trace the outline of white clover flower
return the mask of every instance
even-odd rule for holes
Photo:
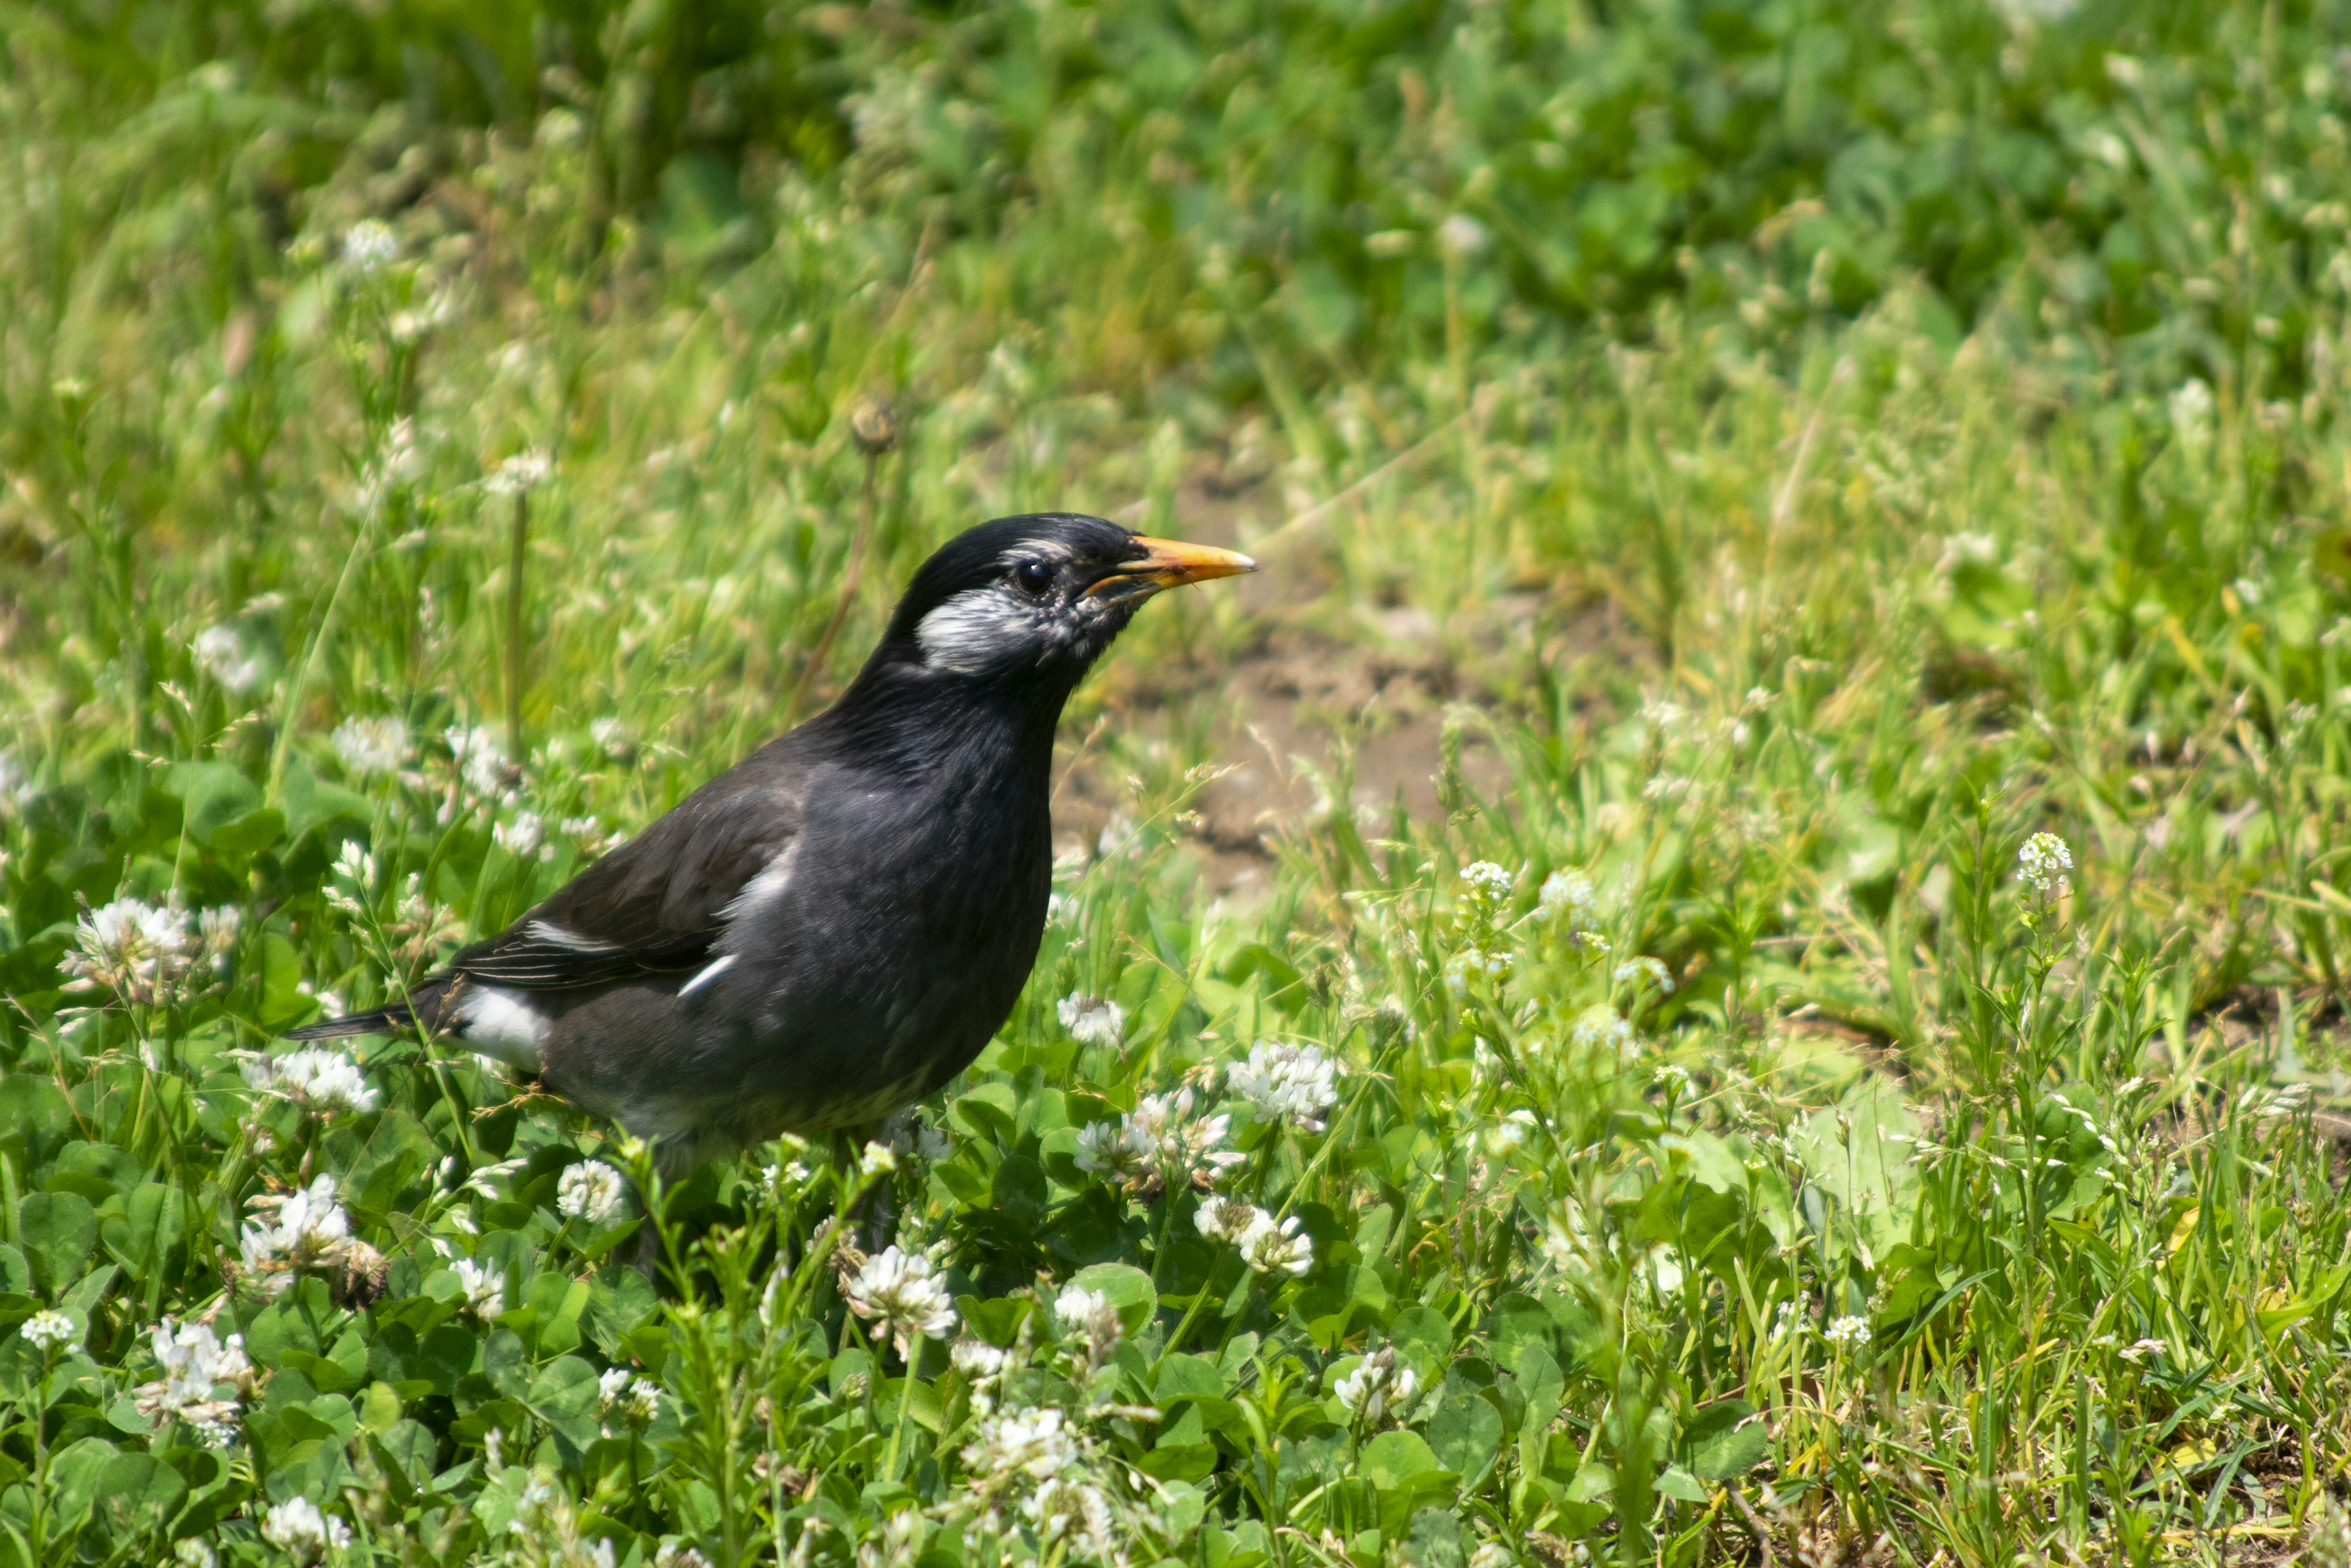
[[[2164,1355],[2168,1350],[2168,1342],[2159,1338],[2143,1338],[2117,1353],[2126,1360],[2136,1365],[2146,1358]]]
[[[1194,1091],[1187,1086],[1168,1093],[1144,1096],[1123,1123],[1125,1139],[1142,1155],[1149,1172],[1170,1189],[1190,1185],[1206,1187],[1246,1156],[1221,1147],[1229,1131],[1228,1116],[1194,1117]]]
[[[1410,1367],[1399,1364],[1393,1347],[1384,1345],[1365,1357],[1334,1385],[1332,1392],[1353,1418],[1367,1425],[1377,1425],[1391,1408],[1401,1410],[1409,1404],[1417,1389],[1417,1376]]]
[[[334,730],[329,737],[348,773],[361,779],[395,771],[404,757],[407,739],[405,724],[396,716],[358,716],[348,719]]]
[[[1064,1332],[1080,1337],[1086,1345],[1088,1370],[1100,1366],[1123,1336],[1123,1327],[1117,1310],[1105,1294],[1071,1284],[1063,1289],[1053,1302],[1053,1315]]]
[[[1263,1210],[1243,1199],[1210,1194],[1201,1204],[1195,1215],[1195,1226],[1207,1239],[1221,1243],[1237,1243],[1261,1224],[1270,1224],[1270,1217]]]
[[[1115,1046],[1123,1040],[1125,1020],[1123,1011],[1115,1002],[1103,998],[1074,993],[1062,998],[1057,1007],[1057,1015],[1065,1031],[1081,1045]]]
[[[1276,1224],[1270,1215],[1261,1215],[1239,1239],[1238,1243],[1243,1261],[1250,1270],[1270,1275],[1287,1274],[1296,1278],[1310,1272],[1314,1260],[1311,1238],[1300,1232],[1301,1220],[1295,1215]]]
[[[611,1220],[622,1208],[624,1188],[623,1177],[617,1169],[601,1161],[583,1160],[568,1166],[558,1180],[558,1211],[564,1217],[583,1219],[594,1226]]]
[[[631,1373],[628,1369],[614,1367],[601,1375],[599,1385],[599,1413],[608,1427],[616,1420],[632,1431],[642,1431],[651,1425],[658,1414],[659,1387],[651,1381]]]
[[[977,1440],[960,1451],[965,1465],[990,1480],[1004,1480],[1022,1476],[1040,1480],[1047,1479],[1075,1463],[1080,1454],[1073,1435],[1067,1429],[1062,1410],[1049,1406],[1031,1410],[1002,1413],[985,1421]]]
[[[348,1260],[356,1253],[348,1215],[340,1203],[334,1176],[321,1174],[307,1187],[278,1195],[266,1195],[252,1200],[259,1218],[245,1227],[239,1239],[245,1270],[257,1278],[266,1293],[280,1293],[290,1285],[295,1270],[324,1269]]]
[[[1254,1044],[1246,1061],[1234,1064],[1228,1072],[1228,1086],[1268,1117],[1290,1121],[1306,1132],[1320,1133],[1326,1128],[1322,1115],[1336,1103],[1335,1061],[1314,1046],[1260,1040]]]
[[[2192,450],[2201,450],[2211,439],[2216,402],[2210,387],[2199,378],[2191,377],[2173,392],[2168,398],[2168,415],[2176,433],[2183,445]]]
[[[530,448],[506,458],[484,481],[484,487],[492,494],[504,497],[526,495],[546,484],[553,475],[555,466],[552,455],[543,448]]]
[[[1472,946],[1458,949],[1448,961],[1445,972],[1445,979],[1448,988],[1456,995],[1464,994],[1472,979],[1483,979],[1495,985],[1507,980],[1514,971],[1514,957],[1507,951],[1491,951]]]
[[[502,1314],[505,1310],[503,1271],[485,1265],[470,1258],[455,1259],[451,1266],[458,1280],[466,1309],[485,1322]]]
[[[340,1552],[348,1547],[351,1537],[349,1525],[339,1518],[325,1514],[308,1498],[296,1497],[269,1509],[261,1529],[262,1537],[304,1568],[320,1562],[329,1551]]]
[[[191,648],[198,669],[226,691],[240,695],[253,688],[261,680],[262,661],[247,653],[235,627],[222,622],[208,628],[195,637]]]
[[[505,788],[508,764],[494,733],[486,727],[457,727],[448,728],[445,737],[467,789],[477,799],[496,799]]]
[[[895,1151],[880,1142],[869,1140],[860,1153],[858,1160],[858,1175],[861,1179],[872,1180],[894,1174],[900,1166]]]
[[[616,761],[624,761],[633,755],[637,744],[633,735],[626,724],[616,716],[604,716],[592,721],[589,727],[591,739],[608,757]]]
[[[988,1383],[1001,1375],[1010,1362],[1008,1353],[977,1338],[964,1337],[956,1342],[950,1350],[950,1364],[955,1370],[974,1383]]]
[[[1581,924],[1588,919],[1594,906],[1595,890],[1591,878],[1581,870],[1567,869],[1552,873],[1541,886],[1538,896],[1538,911],[1542,919],[1551,920],[1564,913],[1574,922]]]
[[[2037,831],[2027,840],[2019,855],[2019,875],[2025,883],[2052,901],[2063,898],[2070,889],[2066,873],[2074,869],[2074,859],[2066,843],[2055,834]]]
[[[78,1341],[80,1336],[71,1318],[63,1312],[53,1309],[46,1309],[36,1312],[20,1325],[19,1333],[24,1339],[46,1352]]]
[[[1824,1332],[1824,1338],[1832,1344],[1858,1349],[1871,1343],[1872,1329],[1866,1320],[1859,1316],[1844,1315],[1834,1320]]]
[[[944,1338],[958,1322],[945,1279],[936,1274],[932,1260],[919,1252],[910,1254],[894,1245],[868,1259],[844,1284],[843,1294],[852,1311],[872,1324],[870,1332],[877,1341],[888,1336],[904,1360],[912,1361],[914,1343],[922,1338]]]
[[[1617,983],[1635,982],[1646,978],[1656,987],[1661,995],[1671,995],[1675,988],[1674,980],[1667,966],[1660,960],[1652,956],[1643,956],[1625,960],[1615,967],[1612,977]]]
[[[389,225],[375,219],[365,219],[352,225],[345,234],[342,247],[342,258],[345,265],[361,275],[371,275],[381,270],[397,259],[401,249],[398,235]]]
[[[537,812],[520,811],[509,822],[504,821],[494,824],[493,841],[517,860],[551,859],[554,846],[547,841],[544,820]]]
[[[306,1048],[278,1058],[263,1057],[246,1064],[242,1076],[256,1092],[289,1100],[308,1114],[329,1119],[344,1114],[364,1114],[375,1109],[379,1092],[366,1082],[355,1060],[342,1051],[323,1048]]]
[[[153,1419],[183,1421],[199,1427],[225,1423],[236,1414],[244,1386],[254,1370],[244,1351],[241,1333],[220,1340],[211,1326],[202,1323],[179,1324],[167,1315],[151,1332],[151,1343],[162,1375],[133,1391],[139,1411]],[[219,1385],[235,1385],[226,1399],[219,1396]]]
[[[1496,1541],[1486,1541],[1479,1543],[1468,1559],[1468,1568],[1510,1568],[1515,1560],[1509,1550]]]
[[[174,1542],[171,1562],[177,1568],[217,1568],[217,1556],[214,1548],[200,1537],[184,1537]]]
[[[1066,1538],[1084,1555],[1102,1563],[1118,1561],[1113,1516],[1107,1495],[1091,1482],[1058,1476],[1042,1482],[1021,1502],[1021,1513],[1031,1524],[1042,1542],[1050,1544]]]
[[[1149,1166],[1152,1150],[1131,1134],[1130,1119],[1092,1123],[1079,1131],[1074,1160],[1080,1169],[1127,1184],[1139,1182]]]
[[[653,1568],[710,1568],[707,1560],[694,1546],[674,1541],[664,1541],[658,1549],[653,1561]]]
[[[171,1001],[193,964],[198,941],[185,915],[176,909],[150,905],[134,897],[121,897],[80,916],[76,928],[77,948],[65,956],[60,966],[72,977],[63,988],[68,991],[85,991],[103,988],[133,1005],[158,1005]]]

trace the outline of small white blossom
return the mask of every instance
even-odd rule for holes
[[[966,1337],[956,1341],[951,1348],[950,1362],[953,1368],[967,1378],[976,1383],[990,1382],[1002,1375],[1009,1362],[1008,1353],[977,1338]]]
[[[976,1441],[960,1451],[965,1465],[993,1480],[1022,1476],[1040,1480],[1049,1479],[1076,1462],[1079,1456],[1073,1435],[1066,1428],[1062,1411],[1050,1407],[1003,1413],[985,1422]]]
[[[589,727],[591,739],[608,757],[616,761],[624,761],[633,755],[637,743],[627,725],[616,716],[604,716],[592,721]]]
[[[177,1568],[217,1568],[217,1556],[214,1548],[201,1537],[184,1537],[174,1542],[171,1562]]]
[[[1053,1303],[1054,1317],[1065,1332],[1080,1337],[1086,1345],[1089,1370],[1101,1365],[1123,1335],[1123,1324],[1117,1310],[1105,1294],[1073,1285],[1065,1286]]]
[[[444,735],[466,789],[477,799],[496,799],[506,788],[508,763],[493,732],[486,727],[450,727]]]
[[[135,897],[120,897],[79,917],[76,932],[77,948],[64,956],[60,967],[72,977],[64,988],[74,992],[103,988],[133,1005],[156,1005],[170,1002],[193,963],[197,940],[184,915],[176,909],[150,905]]]
[[[1123,1149],[1100,1145],[1091,1148],[1081,1136],[1078,1156],[1082,1168],[1108,1173],[1115,1168],[1137,1170],[1145,1182],[1155,1177],[1170,1189],[1188,1185],[1206,1187],[1245,1156],[1221,1147],[1229,1132],[1229,1118],[1223,1115],[1201,1118],[1194,1115],[1194,1091],[1188,1086],[1168,1093],[1144,1096],[1119,1125]]]
[[[1446,251],[1457,257],[1465,258],[1483,252],[1490,242],[1490,235],[1484,225],[1468,214],[1457,213],[1447,218],[1439,227],[1438,237]]]
[[[852,1312],[871,1322],[873,1338],[890,1337],[903,1359],[912,1361],[914,1343],[920,1338],[943,1338],[955,1328],[957,1320],[945,1279],[937,1275],[930,1259],[920,1253],[908,1253],[894,1245],[868,1259],[846,1282],[842,1292]]]
[[[653,1568],[709,1568],[706,1559],[694,1546],[672,1541],[663,1542],[657,1551],[653,1562]]]
[[[2143,1338],[2117,1353],[2126,1360],[2135,1364],[2148,1357],[2164,1355],[2168,1349],[2168,1342],[2159,1338]]]
[[[2170,394],[2168,401],[2168,414],[2176,434],[2184,446],[2193,451],[2199,451],[2210,443],[2216,403],[2211,388],[2199,378],[2191,377]]]
[[[1089,1481],[1057,1476],[1040,1484],[1021,1503],[1021,1512],[1036,1531],[1041,1542],[1049,1544],[1066,1539],[1083,1555],[1103,1563],[1119,1561],[1110,1503],[1101,1489]]]
[[[1619,983],[1646,979],[1656,987],[1661,995],[1669,995],[1676,989],[1671,973],[1662,961],[1652,956],[1643,956],[1625,960],[1615,967],[1613,978]]]
[[[558,1211],[563,1216],[601,1225],[611,1219],[621,1209],[625,1186],[621,1172],[601,1161],[584,1160],[566,1167],[558,1184]]]
[[[407,737],[405,726],[399,717],[360,716],[348,719],[332,732],[330,739],[347,771],[355,777],[362,779],[395,771],[404,757]]]
[[[1859,1316],[1844,1315],[1834,1320],[1823,1333],[1829,1343],[1858,1349],[1871,1343],[1872,1331],[1866,1320]]]
[[[530,448],[507,458],[484,480],[484,487],[494,495],[507,497],[525,495],[546,484],[552,476],[555,465],[551,455],[543,448]]]
[[[352,1057],[333,1049],[306,1048],[278,1058],[263,1057],[246,1064],[242,1076],[256,1092],[289,1100],[308,1113],[327,1119],[344,1114],[363,1114],[375,1109],[379,1092],[367,1082]]]
[[[1571,1040],[1574,1045],[1589,1049],[1608,1046],[1622,1050],[1629,1046],[1634,1039],[1632,1025],[1607,1004],[1594,1004],[1578,1015],[1571,1031]]]
[[[658,1386],[647,1379],[632,1375],[627,1368],[610,1368],[599,1377],[599,1411],[607,1427],[616,1420],[632,1431],[641,1431],[651,1425],[658,1412]]]
[[[1123,1009],[1114,1001],[1074,993],[1062,998],[1057,1007],[1057,1014],[1065,1031],[1081,1045],[1115,1046],[1123,1040],[1125,1020]]]
[[[1481,979],[1497,984],[1508,979],[1514,971],[1514,957],[1506,951],[1489,950],[1472,946],[1458,949],[1447,964],[1445,977],[1448,988],[1457,995],[1464,994],[1472,979]]]
[[[1148,1166],[1150,1152],[1130,1135],[1125,1120],[1096,1122],[1082,1127],[1078,1134],[1074,1160],[1080,1169],[1123,1183],[1140,1182]]]
[[[1595,890],[1591,878],[1582,870],[1554,871],[1541,884],[1538,896],[1538,912],[1546,921],[1564,913],[1579,925],[1588,919],[1595,904]]]
[[[365,219],[354,225],[345,234],[342,248],[342,258],[345,265],[360,274],[370,275],[379,272],[397,259],[400,252],[400,242],[396,232],[388,225],[377,219]]]
[[[466,1309],[485,1322],[500,1315],[505,1312],[503,1271],[485,1265],[469,1257],[453,1260],[452,1269],[458,1280]]]
[[[197,1426],[225,1422],[237,1412],[240,1395],[253,1370],[244,1350],[241,1333],[220,1340],[211,1326],[202,1323],[179,1324],[167,1315],[151,1332],[151,1343],[162,1375],[135,1389],[138,1410],[153,1418],[180,1420]],[[219,1396],[220,1385],[235,1385],[226,1398]]]
[[[329,1551],[340,1552],[350,1544],[350,1528],[341,1519],[324,1514],[309,1499],[297,1497],[270,1508],[260,1531],[264,1539],[305,1568],[320,1562]]]
[[[259,1218],[245,1227],[239,1239],[245,1270],[257,1278],[266,1293],[280,1293],[290,1284],[294,1271],[329,1268],[350,1260],[355,1251],[349,1218],[340,1202],[334,1176],[321,1173],[308,1186],[286,1194],[266,1195],[252,1201]]]
[[[1238,1242],[1261,1223],[1270,1223],[1265,1211],[1242,1199],[1211,1194],[1201,1204],[1195,1215],[1195,1226],[1207,1239],[1221,1243]]]
[[[1313,1251],[1311,1238],[1300,1232],[1301,1220],[1295,1215],[1277,1224],[1270,1216],[1263,1215],[1239,1238],[1238,1245],[1243,1261],[1253,1270],[1272,1275],[1303,1276],[1312,1268]]]
[[[2074,869],[2074,859],[2066,843],[2055,834],[2038,831],[2029,838],[2021,851],[2018,861],[2020,878],[2035,891],[2053,900],[2063,898],[2070,889],[2066,873]]]
[[[241,694],[252,689],[260,680],[263,667],[260,659],[247,653],[235,628],[225,623],[209,627],[195,638],[191,648],[198,669],[229,693]]]
[[[1227,1078],[1230,1088],[1269,1117],[1290,1121],[1306,1132],[1319,1133],[1326,1129],[1323,1114],[1336,1103],[1335,1062],[1316,1047],[1260,1040],[1254,1044],[1246,1061],[1231,1066]]]
[[[1489,1541],[1480,1543],[1471,1554],[1467,1568],[1510,1568],[1515,1560],[1508,1550],[1498,1542]]]
[[[1461,914],[1464,919],[1473,917],[1489,919],[1509,902],[1515,882],[1513,874],[1497,863],[1489,861],[1480,861],[1463,868],[1458,875],[1462,883]]]
[[[501,821],[493,826],[493,839],[495,843],[518,860],[537,859],[545,860],[551,859],[554,846],[547,841],[544,821],[537,812],[520,811],[510,821]]]
[[[1375,1427],[1392,1407],[1400,1410],[1408,1405],[1417,1389],[1417,1376],[1410,1367],[1400,1364],[1392,1346],[1383,1346],[1366,1357],[1334,1386],[1332,1392],[1354,1419]]]
[[[19,1332],[23,1338],[46,1352],[78,1340],[79,1334],[71,1318],[63,1312],[51,1309],[46,1309],[36,1312],[20,1325]]]

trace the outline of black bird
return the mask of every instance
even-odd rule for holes
[[[402,1002],[292,1031],[299,1040],[423,1028],[539,1074],[546,1086],[649,1141],[671,1176],[783,1131],[815,1134],[862,1127],[940,1086],[972,1061],[1007,1018],[1034,963],[1048,907],[1051,856],[1049,789],[1055,730],[1065,699],[1147,598],[1165,588],[1255,570],[1245,555],[1141,536],[1097,517],[1051,513],[990,520],[953,538],[919,569],[870,661],[836,704],[711,781],[496,936],[465,949]]]

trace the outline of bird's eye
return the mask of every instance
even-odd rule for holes
[[[1054,574],[1052,568],[1042,561],[1029,560],[1019,565],[1014,574],[1016,582],[1023,591],[1034,597],[1042,597],[1050,589],[1053,581]]]

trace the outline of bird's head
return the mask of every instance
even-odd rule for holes
[[[1102,518],[1075,514],[1047,513],[997,519],[971,528],[945,544],[917,571],[896,612],[875,663],[910,664],[949,682],[977,682],[1068,690],[1121,632],[1144,600],[1167,588],[1256,570],[1249,558],[1228,550],[1144,537]]]

